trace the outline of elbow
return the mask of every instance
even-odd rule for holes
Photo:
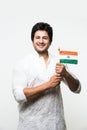
[[[79,83],[76,90],[72,92],[79,94],[81,91],[81,86],[80,81]]]
[[[75,92],[76,93],[78,93],[78,95],[81,91],[81,85],[79,83],[79,86]]]

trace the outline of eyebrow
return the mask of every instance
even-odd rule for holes
[[[42,37],[48,38],[50,37],[47,36],[43,36]],[[41,36],[40,36],[38,35],[34,36],[37,37],[41,37]]]

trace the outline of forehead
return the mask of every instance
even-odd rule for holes
[[[39,30],[35,32],[35,36],[48,36],[48,35],[47,31],[43,30]]]

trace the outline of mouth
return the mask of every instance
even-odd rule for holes
[[[37,46],[41,48],[42,48],[46,45],[43,43],[37,43]]]

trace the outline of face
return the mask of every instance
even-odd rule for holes
[[[35,32],[33,41],[33,45],[35,49],[38,53],[43,53],[47,52],[48,49],[50,45],[50,41],[49,36],[47,32],[43,30],[39,30]]]

